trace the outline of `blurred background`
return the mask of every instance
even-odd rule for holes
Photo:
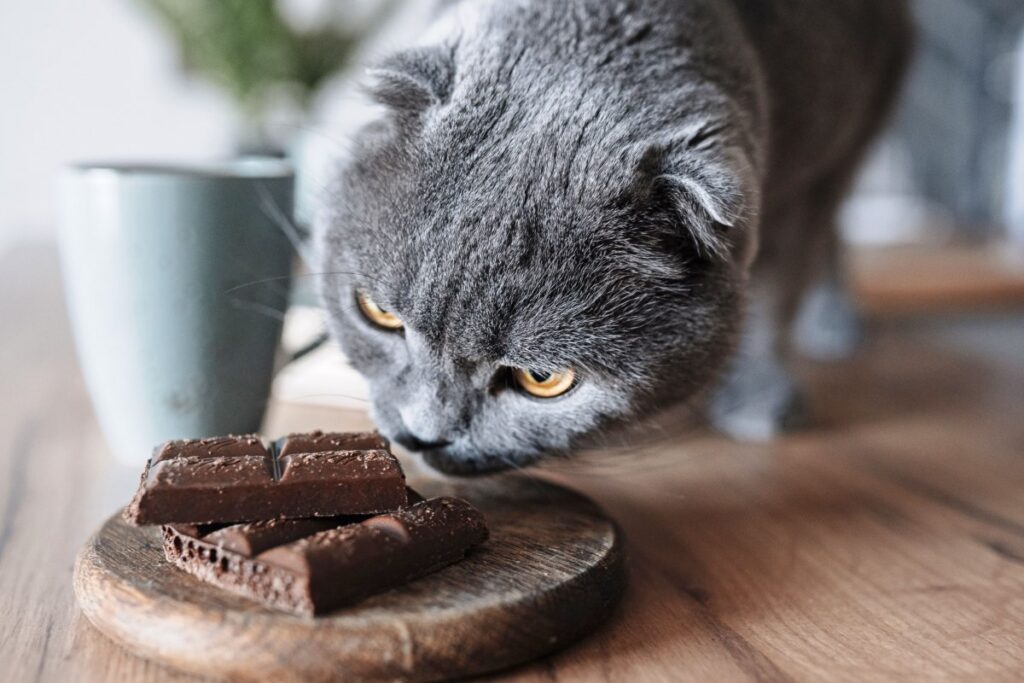
[[[291,151],[314,130],[320,137],[312,143],[327,155],[353,126],[351,74],[367,58],[401,41],[403,27],[413,26],[425,3],[403,0],[93,0],[39,0],[0,4],[0,80],[6,91],[0,113],[4,158],[0,165],[0,249],[22,240],[51,240],[54,228],[53,178],[62,164],[85,159],[183,159],[225,156],[240,151]],[[1024,187],[1024,5],[1018,0],[916,0],[920,42],[913,76],[892,134],[881,146],[844,218],[848,236],[858,243],[1001,239],[1024,243],[1024,197],[1014,189]]]
[[[54,180],[61,166],[78,160],[189,160],[256,152],[290,156],[299,170],[298,215],[306,220],[331,159],[343,150],[346,138],[368,114],[352,84],[363,63],[399,44],[420,23],[429,3],[410,0],[95,0],[38,0],[0,3],[0,82],[4,89],[0,116],[3,156],[0,165],[0,254],[25,243],[51,243],[55,230]],[[915,0],[920,38],[912,75],[901,106],[842,214],[844,234],[855,247],[850,261],[862,309],[871,314],[1016,310],[1024,299],[1024,35],[1024,4],[1018,0]],[[315,395],[315,388],[303,385],[295,395]],[[347,375],[342,381],[358,385],[358,378]],[[1012,350],[1018,336],[1002,344]]]
[[[0,122],[4,153],[0,168],[0,250],[22,240],[52,240],[55,221],[52,180],[62,164],[85,159],[183,159],[225,156],[240,151],[290,151],[318,130],[314,145],[327,155],[353,126],[351,75],[369,56],[400,43],[403,27],[414,26],[426,3],[413,0],[92,0],[36,0],[0,3],[0,81],[5,87]],[[847,234],[858,243],[1008,239],[1024,243],[1024,182],[1024,4],[1016,0],[916,0],[921,36],[914,73],[892,133],[881,146],[844,218]]]

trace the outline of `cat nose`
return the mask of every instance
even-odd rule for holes
[[[394,439],[404,447],[412,451],[427,451],[438,450],[451,444],[451,442],[446,440],[428,441],[424,441],[409,432],[403,431],[394,435]]]
[[[414,401],[409,404],[398,408],[398,413],[401,420],[401,430],[409,437],[409,441],[422,446],[411,446],[396,438],[400,443],[415,450],[423,450],[435,444],[445,444],[450,443],[444,438],[451,433],[451,425],[450,420],[443,406],[434,401]]]

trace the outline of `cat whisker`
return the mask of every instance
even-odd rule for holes
[[[636,473],[674,467],[678,464],[678,458],[673,458],[670,463],[663,458],[652,458],[652,453],[670,442],[677,442],[703,426],[703,420],[687,419],[682,428],[669,430],[666,424],[654,418],[646,423],[642,431],[644,438],[640,441],[634,441],[630,436],[630,430],[604,428],[592,434],[587,447],[575,454],[547,460],[543,465],[550,470],[574,475],[604,476],[618,472]],[[688,418],[703,415],[701,411],[688,402],[677,407],[671,414],[678,415],[681,411]]]
[[[285,319],[285,311],[282,311],[265,304],[233,298],[230,304],[237,309],[251,311],[283,322]]]
[[[306,240],[302,230],[290,219],[276,202],[265,184],[259,183],[256,186],[259,194],[261,207],[268,217],[276,223],[304,264],[310,268],[314,267],[315,260],[313,256],[311,245]]]
[[[291,400],[298,400],[318,398],[341,398],[367,404],[371,402],[369,399],[352,395],[337,393],[317,393],[313,394],[305,394],[288,398]]]
[[[259,279],[237,285],[223,291],[226,294],[230,294],[243,289],[255,286],[274,282],[291,280],[293,276],[287,275],[283,276],[278,276]]]
[[[329,271],[327,272],[314,272],[298,273],[291,275],[276,276],[257,279],[239,284],[225,290],[226,295],[239,290],[264,284],[303,278],[320,277],[351,276],[370,281],[381,281],[379,278],[355,271]]]

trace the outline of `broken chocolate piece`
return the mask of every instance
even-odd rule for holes
[[[325,530],[361,521],[365,517],[359,516],[294,519],[279,519],[230,525],[218,528],[202,536],[204,542],[211,543],[223,549],[248,557],[252,557],[266,550],[313,534]],[[176,526],[177,530],[194,537],[199,537],[198,533],[187,533],[193,529]]]
[[[235,525],[198,537],[184,533],[181,527],[163,526],[165,556],[169,561],[197,578],[279,609],[309,616],[330,611],[369,595],[407,582],[461,559],[469,548],[486,540],[488,533],[482,515],[466,501],[444,497],[427,500],[389,514],[372,517],[360,522],[327,529],[246,556],[217,541],[233,533],[246,540],[251,551],[265,546],[251,541],[257,525]],[[296,529],[292,522],[283,522],[287,528]]]
[[[392,510],[407,503],[404,475],[396,458],[385,450],[375,449],[299,453],[294,449],[285,456],[268,451],[255,436],[243,436],[170,442],[158,448],[146,467],[134,498],[125,511],[126,520],[134,524],[211,524],[376,513]],[[351,444],[377,445],[382,442],[359,435]]]

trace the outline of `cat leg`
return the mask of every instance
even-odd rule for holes
[[[708,407],[709,419],[718,430],[737,440],[757,442],[768,441],[783,432],[803,425],[806,421],[805,405],[798,387],[783,362],[780,331],[785,328],[779,321],[780,308],[776,291],[765,282],[755,283],[751,290],[743,332],[737,351],[719,384],[712,393]]]
[[[792,332],[794,348],[804,355],[813,359],[826,361],[843,359],[853,355],[863,339],[863,326],[855,306],[842,263],[838,236],[832,231],[830,243],[826,247],[827,251],[824,266],[805,293],[794,323]]]
[[[721,431],[741,441],[766,441],[784,432],[808,424],[808,414],[803,396],[785,363],[791,352],[790,330],[801,301],[824,261],[834,234],[832,230],[834,213],[840,194],[840,183],[823,182],[765,219],[770,232],[764,235],[762,246],[748,289],[747,313],[737,351],[709,406],[712,423]]]

